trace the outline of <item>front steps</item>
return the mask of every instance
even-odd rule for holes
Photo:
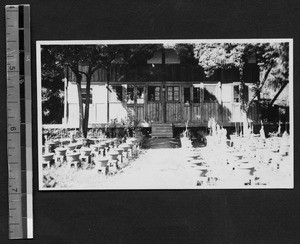
[[[168,138],[172,138],[173,136],[173,126],[172,124],[164,123],[153,123],[152,126],[152,131],[151,136],[154,137]]]

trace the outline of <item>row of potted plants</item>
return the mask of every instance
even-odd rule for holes
[[[128,138],[121,140],[117,138],[111,139],[95,138],[91,138],[88,140],[77,140],[73,138],[68,143],[64,144],[60,142],[58,143],[52,140],[45,142],[45,151],[42,156],[44,165],[49,166],[54,159],[59,162],[64,161],[68,162],[69,164],[73,164],[78,162],[81,164],[85,161],[92,161],[96,166],[100,165],[102,168],[105,163],[107,164],[109,160],[114,161],[119,161],[118,158],[119,156],[122,161],[123,153],[125,153],[126,158],[128,155],[128,151],[130,151],[130,156],[136,156],[140,142],[137,138]]]

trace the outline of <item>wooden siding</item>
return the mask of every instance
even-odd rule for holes
[[[220,87],[217,83],[217,87],[216,94],[217,100],[212,102],[204,101],[203,96],[203,88],[200,91],[200,103],[193,103],[192,101],[188,104],[184,103],[183,94],[184,89],[180,89],[180,101],[166,101],[166,123],[183,123],[188,120],[195,123],[207,123],[210,118],[213,117],[221,124],[241,121],[242,113],[239,103],[233,103],[233,84],[224,84]],[[93,102],[90,106],[90,114],[89,123],[106,123],[115,118],[120,121],[128,116],[128,111],[131,111],[137,120],[151,122],[162,122],[163,118],[162,101],[152,102],[148,101],[148,95],[147,86],[145,86],[144,102],[127,104],[128,103],[119,101],[115,96],[114,92],[110,93],[110,101],[108,107],[107,98],[108,91],[104,85],[95,84],[92,85],[93,97]],[[78,125],[78,98],[76,84],[70,84],[68,101],[69,107],[69,125]],[[255,101],[249,111],[248,117],[250,121],[259,122],[260,116],[257,102]],[[186,87],[190,87],[191,95],[191,100],[193,96],[193,83],[183,85]],[[123,99],[125,98],[126,88],[123,86]],[[109,110],[109,118],[107,118],[107,107]],[[172,85],[184,87],[178,83]],[[144,86],[139,83],[138,86]],[[205,82],[204,86],[198,85],[201,87],[205,87]],[[250,92],[251,87],[249,87]]]
[[[188,105],[183,105],[183,121],[187,121],[187,120],[191,121],[193,119],[191,118],[192,112],[192,106]]]
[[[137,119],[138,121],[142,121],[145,120],[145,116],[144,105],[141,105],[127,104],[127,111],[131,113],[131,114],[136,117],[134,118]]]
[[[221,122],[222,120],[222,115],[220,109],[220,105],[217,103],[199,103],[201,104],[196,104],[192,105],[192,121],[195,122],[208,122],[209,118],[214,117],[216,120]]]
[[[166,121],[169,122],[178,122],[182,121],[183,117],[182,116],[182,108],[181,103],[175,102],[167,102],[166,107]]]
[[[147,105],[147,115],[146,120],[151,121],[157,122],[161,122],[162,120],[162,107],[161,103],[157,102],[148,102]]]
[[[144,105],[137,105],[136,108],[136,115],[138,120],[140,121],[145,120],[145,112]]]

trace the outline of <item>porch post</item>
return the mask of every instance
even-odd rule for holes
[[[166,73],[165,56],[165,50],[163,46],[161,50],[162,54],[162,70],[163,74],[162,89],[162,122],[165,123],[166,123]]]

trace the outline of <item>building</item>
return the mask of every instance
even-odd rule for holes
[[[213,117],[220,124],[226,126],[233,126],[237,122],[241,122],[242,114],[240,106],[240,92],[239,71],[234,69],[217,71],[210,79],[206,77],[202,68],[196,63],[183,63],[173,49],[166,49],[163,54],[159,51],[155,53],[153,57],[133,70],[128,70],[126,65],[116,64],[111,66],[109,72],[110,81],[107,80],[107,71],[103,69],[97,70],[92,77],[91,88],[89,125],[98,124],[105,124],[113,120],[121,121],[127,117],[129,112],[134,115],[139,124],[150,127],[159,124],[164,124],[175,127],[184,127],[187,120],[190,126],[207,126],[208,120]],[[79,123],[78,93],[73,72],[68,72],[65,94],[65,121],[68,126],[76,127]],[[254,58],[250,58],[243,76],[246,83],[246,92],[250,100],[253,95],[253,84],[258,81],[259,77],[258,67]],[[259,122],[259,106],[254,102],[248,115],[249,121]],[[83,77],[82,84],[83,101],[86,94],[85,85],[85,77]],[[88,67],[82,66],[82,71]]]

